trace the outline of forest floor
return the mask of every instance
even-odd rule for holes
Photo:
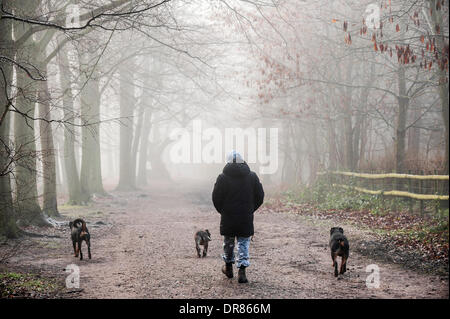
[[[111,197],[95,198],[94,203],[88,206],[60,206],[61,220],[68,221],[80,216],[88,221],[88,227],[91,234],[92,260],[87,259],[87,247],[83,246],[85,259],[81,261],[74,257],[68,225],[45,229],[27,228],[28,232],[46,235],[42,237],[26,237],[0,245],[0,290],[0,297],[61,298],[336,298],[444,298],[449,298],[448,267],[446,272],[426,273],[415,266],[403,266],[388,256],[389,251],[380,249],[376,244],[380,239],[369,230],[360,228],[347,222],[339,215],[332,219],[310,214],[292,214],[273,205],[265,205],[255,213],[255,235],[250,247],[251,265],[247,270],[248,284],[238,284],[236,277],[228,280],[221,272],[222,239],[219,233],[219,215],[215,211],[210,198],[210,188],[197,188],[183,189],[180,184],[154,187],[134,192],[112,192]],[[328,243],[330,226],[342,226],[350,242],[350,255],[346,274],[334,278]],[[210,229],[212,235],[207,258],[197,258],[194,243],[194,234],[198,229]],[[65,281],[68,274],[64,270],[71,264],[77,264],[80,270],[80,288],[65,288]],[[376,264],[380,271],[380,288],[367,288],[366,283],[366,266]],[[19,290],[17,282],[23,283]]]

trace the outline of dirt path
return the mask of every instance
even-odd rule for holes
[[[348,271],[341,279],[334,278],[328,246],[328,229],[322,225],[306,222],[300,216],[277,213],[257,213],[255,217],[256,234],[251,245],[251,265],[248,270],[249,285],[238,284],[236,278],[229,280],[220,271],[222,264],[220,257],[222,245],[219,229],[219,217],[209,201],[209,195],[187,194],[172,187],[169,191],[162,193],[161,189],[129,194],[116,194],[116,200],[102,209],[109,209],[107,225],[91,229],[93,259],[80,261],[72,256],[68,230],[64,229],[61,245],[54,248],[42,248],[38,251],[43,258],[38,261],[32,255],[14,258],[10,263],[37,265],[61,271],[67,264],[74,263],[80,267],[80,293],[71,296],[83,298],[337,298],[416,298],[448,298],[448,282],[437,276],[420,274],[393,264],[376,262],[353,251],[350,255]],[[208,257],[200,259],[196,257],[193,236],[196,230],[201,228],[208,228],[212,235]],[[380,269],[381,286],[377,289],[368,289],[365,284],[367,274],[364,269],[370,264],[377,264]],[[349,234],[350,244],[353,237]]]

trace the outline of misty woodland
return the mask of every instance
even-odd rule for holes
[[[449,70],[449,0],[33,0],[0,0],[0,298],[331,298],[339,293],[344,298],[448,298]],[[245,289],[230,277],[231,256],[223,257],[228,267],[223,275],[221,254],[234,247],[222,230],[227,206],[246,205],[244,193],[251,197],[251,232],[239,237],[235,248],[249,247],[248,282]],[[368,264],[381,273],[379,286],[372,288],[366,282]],[[78,274],[76,286],[68,286],[63,268]],[[337,284],[333,252],[344,260]],[[247,168],[230,169],[238,157]],[[249,173],[252,182],[240,184],[236,180]],[[208,254],[202,256],[194,250],[205,243]],[[339,234],[330,236],[330,227],[343,229]]]

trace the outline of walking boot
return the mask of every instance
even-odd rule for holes
[[[241,283],[248,283],[248,281],[246,277],[245,268],[247,267],[242,266],[239,268],[238,275],[238,282]]]
[[[222,268],[222,272],[229,278],[233,278],[233,267],[232,269],[233,264],[231,263],[226,263]]]

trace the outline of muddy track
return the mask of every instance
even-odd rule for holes
[[[222,243],[219,233],[219,217],[209,200],[209,194],[194,195],[172,187],[164,192],[160,189],[151,189],[135,193],[114,194],[114,200],[102,200],[98,208],[109,212],[104,225],[91,228],[92,248],[93,259],[80,261],[72,255],[68,229],[62,229],[62,239],[52,239],[60,243],[54,247],[42,247],[31,252],[11,259],[9,265],[19,264],[54,272],[64,281],[65,275],[60,272],[67,264],[76,263],[80,268],[80,293],[63,293],[61,297],[74,298],[336,298],[436,298],[448,298],[448,282],[440,277],[407,270],[394,264],[372,260],[354,251],[350,253],[347,273],[338,279],[334,278],[328,246],[328,228],[322,224],[304,220],[301,216],[271,212],[257,212],[255,216],[255,236],[250,248],[251,264],[247,273],[250,283],[245,285],[238,284],[236,278],[227,280],[220,270],[222,265],[221,259]],[[196,229],[208,228],[212,235],[208,257],[196,258],[193,236]],[[376,263],[380,269],[380,287],[376,289],[367,289],[365,266]],[[353,234],[348,233],[351,243]]]

